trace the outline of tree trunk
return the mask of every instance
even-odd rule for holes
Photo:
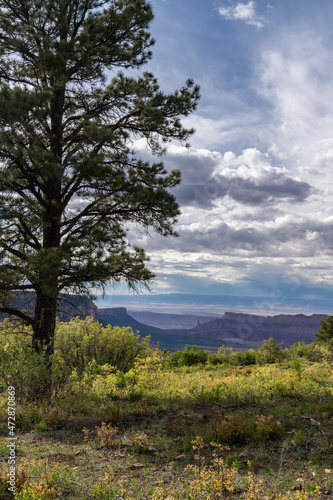
[[[56,324],[57,306],[57,300],[59,292],[58,283],[60,268],[59,245],[60,247],[60,220],[59,211],[51,203],[44,220],[43,243],[43,247],[41,255],[39,281],[36,292],[36,298],[33,331],[32,348],[36,352],[44,355],[45,373],[43,380],[41,380],[40,390],[36,397],[50,399],[52,395],[52,356],[54,352],[54,337]],[[56,196],[50,196],[50,199],[57,200]],[[57,183],[54,181],[55,189],[57,189]]]
[[[41,354],[44,354],[44,363],[45,369],[43,378],[40,381],[38,393],[34,395],[35,399],[42,399],[50,400],[52,396],[52,355],[54,352],[54,334],[56,322],[56,318],[57,298],[41,293],[36,296],[35,315],[35,322],[33,326],[33,335],[32,346],[34,351]]]
[[[48,296],[45,294],[41,293],[36,296],[35,315],[35,323],[33,327],[33,349],[37,352],[41,352],[44,346],[46,347],[45,355],[48,359],[53,354],[54,350],[54,334],[56,322],[56,318],[57,298]]]

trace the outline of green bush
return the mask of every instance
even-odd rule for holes
[[[310,361],[315,362],[324,362],[322,361],[332,362],[333,360],[333,342],[331,343],[322,343],[324,344],[319,343],[319,344],[315,343],[311,345],[310,355],[309,357]]]
[[[249,425],[249,423],[235,415],[226,415],[224,419],[220,422],[216,429],[217,438],[218,442],[225,442],[229,444],[237,444],[244,443],[246,440],[253,432],[252,428]]]
[[[225,363],[225,362],[224,358],[217,353],[212,353],[214,354],[209,354],[208,359],[208,361],[209,365],[213,365],[213,366],[217,365],[221,365]]]
[[[291,358],[305,358],[309,360],[311,359],[311,355],[312,345],[307,344],[304,342],[296,342],[288,351],[288,357]]]
[[[0,324],[0,391],[6,391],[8,386],[15,386],[15,395],[18,401],[34,400],[43,398],[43,381],[47,379],[48,370],[45,364],[45,358],[43,352],[39,354],[31,350],[31,331],[29,327],[24,327],[14,323],[7,319]]]
[[[251,349],[244,351],[234,351],[230,348],[223,346],[221,347],[216,354],[212,354],[208,356],[208,361],[210,365],[215,365],[222,364],[226,366],[247,366],[256,364],[256,358],[257,354],[255,350]]]
[[[318,345],[323,346],[327,349],[333,353],[333,316],[329,316],[326,321],[321,321],[320,323],[320,327],[321,327],[318,331],[314,340],[313,341],[313,345],[318,346]]]
[[[259,348],[256,354],[256,360],[257,364],[262,365],[269,363],[276,363],[280,362],[285,358],[285,354],[282,348],[273,338],[269,338],[269,341],[265,340],[261,348]]]
[[[149,346],[150,337],[146,337],[140,340],[140,335],[134,333],[130,327],[112,327],[108,324],[105,328],[97,321],[90,317],[83,320],[77,317],[68,322],[62,322],[58,324],[56,332],[55,345],[55,364],[61,365],[62,369],[67,370],[71,373],[75,369],[80,376],[93,360],[98,366],[109,365],[125,373],[133,367],[135,359],[140,355],[142,357]]]
[[[232,348],[229,347],[225,345],[222,345],[218,350],[216,354],[213,354],[209,355],[208,360],[209,364],[213,365],[224,364],[228,365],[229,364],[232,357],[233,352]]]
[[[92,318],[81,319],[76,318],[67,323],[59,323],[56,328],[55,339],[55,352],[52,358],[52,391],[54,395],[64,388],[74,371],[79,378],[83,376],[87,379],[91,380],[105,375],[103,367],[108,366],[112,372],[121,371],[123,374],[131,369],[138,356],[145,357],[145,353],[149,352],[149,337],[142,339],[129,328],[114,327],[108,326],[104,327]],[[35,400],[43,398],[43,381],[47,380],[49,375],[49,368],[46,364],[43,353],[38,354],[33,351],[31,345],[32,334],[31,329],[6,320],[0,323],[0,390],[5,391],[9,385],[15,386],[17,400]]]
[[[245,351],[240,351],[233,353],[232,357],[231,358],[231,363],[236,366],[247,366],[256,364],[256,352],[254,349],[250,349]]]
[[[208,360],[209,356],[208,351],[203,351],[198,349],[196,345],[192,346],[187,345],[183,350],[172,354],[171,359],[171,364],[174,366],[190,366],[198,364],[206,364]]]

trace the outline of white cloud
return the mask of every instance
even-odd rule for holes
[[[271,279],[270,271],[295,273],[316,285],[333,280],[333,103],[331,47],[324,32],[320,38],[309,30],[298,29],[295,25],[273,25],[272,33],[260,32],[266,39],[255,48],[252,85],[242,89],[224,91],[218,87],[209,94],[216,103],[215,111],[207,107],[183,120],[187,127],[193,126],[198,130],[191,142],[194,147],[187,150],[171,144],[165,160],[167,168],[180,168],[183,174],[183,182],[176,191],[182,212],[179,222],[180,239],[158,237],[148,241],[144,234],[138,243],[146,248],[152,259],[152,266],[160,272],[175,273],[183,278],[190,275],[194,278],[205,273],[212,281],[231,282],[251,276],[261,280],[260,273],[264,269],[269,283]],[[263,21],[257,15],[254,1],[219,9],[221,16],[250,24]]]
[[[263,19],[256,14],[255,5],[255,1],[250,1],[246,4],[240,3],[233,7],[220,7],[218,10],[221,16],[228,20],[237,20],[244,21],[246,24],[255,26],[258,28],[262,28],[264,25]]]
[[[324,39],[308,32],[294,34],[286,31],[274,48],[264,49],[260,68],[258,91],[265,96],[269,105],[271,121],[275,123],[275,130],[271,137],[271,154],[284,159],[285,164],[289,172],[297,175],[316,188],[316,194],[306,208],[316,214],[319,219],[333,214],[333,206],[331,202],[333,195],[333,90],[332,86],[333,72],[331,61],[331,51]]]

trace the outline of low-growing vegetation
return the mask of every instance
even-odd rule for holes
[[[149,337],[141,338],[129,328],[104,327],[92,319],[81,320],[76,318],[68,323],[58,323],[56,335],[56,347],[52,362],[52,397],[47,399],[40,389],[44,374],[43,355],[31,351],[31,331],[7,320],[0,324],[0,414],[1,418],[0,453],[2,457],[0,481],[0,498],[21,500],[56,499],[109,500],[114,499],[191,500],[240,499],[253,500],[316,499],[333,498],[333,350],[328,328],[309,345],[298,343],[290,349],[284,349],[270,338],[260,349],[237,352],[223,346],[215,355],[191,345],[173,354],[150,345]],[[8,491],[7,386],[15,386],[16,402],[16,492]]]

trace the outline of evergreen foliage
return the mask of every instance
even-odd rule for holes
[[[45,343],[47,358],[53,353],[57,298],[60,293],[90,294],[91,289],[124,280],[134,289],[140,284],[148,285],[154,274],[146,266],[147,259],[143,249],[130,245],[126,232],[134,223],[147,231],[152,229],[164,236],[175,235],[173,226],[179,213],[179,207],[169,190],[180,182],[180,171],[167,172],[162,162],[141,161],[132,150],[134,139],[143,138],[154,155],[164,154],[164,143],[174,139],[184,144],[194,131],[181,126],[180,115],[186,116],[196,108],[199,95],[199,88],[189,79],[181,89],[169,94],[162,93],[155,76],[147,71],[136,77],[133,73],[151,58],[152,39],[149,30],[153,15],[150,3],[141,0],[0,0],[0,215],[2,222],[0,233],[0,311],[17,316],[33,328],[33,348],[39,352]],[[33,314],[12,305],[13,293],[32,291],[37,295]]]
[[[316,335],[315,339],[314,340],[315,342],[324,343],[329,343],[332,347],[333,345],[333,316],[329,316],[326,321],[321,321],[320,324],[320,329]]]
[[[277,363],[281,361],[284,357],[284,353],[282,348],[272,337],[267,340],[269,341],[265,340],[262,346],[258,351],[256,359],[259,364],[273,363]]]

